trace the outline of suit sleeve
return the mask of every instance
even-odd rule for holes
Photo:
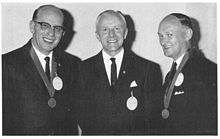
[[[6,61],[5,62],[5,58],[6,57],[2,56],[2,88],[3,96],[6,91],[7,93],[8,78],[7,80],[8,71]]]
[[[84,107],[84,91],[85,87],[84,86],[83,74],[82,61],[79,66],[79,79],[77,83],[78,84],[77,91],[77,102],[76,100],[77,106],[77,118],[78,124],[80,127],[82,131],[80,132],[83,132],[84,126],[83,127],[84,115],[84,111],[82,110],[86,109]]]
[[[162,73],[159,65],[153,64],[149,64],[149,68],[146,74],[146,77],[144,85],[145,99],[145,107],[146,117],[145,117],[148,122],[149,134],[158,134],[160,133],[160,129],[163,127],[162,124],[161,111],[163,106],[163,102],[162,83]]]
[[[2,126],[3,130],[3,135],[11,134],[9,133],[14,130],[12,129],[11,128],[11,123],[13,123],[13,120],[12,122],[10,115],[11,117],[10,110],[12,110],[10,102],[11,92],[10,93],[8,88],[9,82],[8,84],[9,79],[8,75],[9,75],[8,67],[5,56],[2,56],[2,106],[3,104],[2,109],[2,116],[3,128]]]

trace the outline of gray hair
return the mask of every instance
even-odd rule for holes
[[[126,29],[127,27],[127,23],[125,18],[123,14],[121,13],[123,12],[111,10],[106,10],[104,11],[98,15],[96,22],[96,29],[97,27],[97,26],[102,16],[103,15],[107,14],[114,15],[118,15],[123,21]]]
[[[169,15],[175,16],[178,20],[179,20],[182,25],[190,28],[191,30],[192,28],[192,24],[190,18],[188,16],[181,13],[173,13]]]

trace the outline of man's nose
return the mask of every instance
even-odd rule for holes
[[[52,26],[50,29],[49,27],[48,33],[50,36],[54,36],[55,34],[55,30]]]
[[[115,36],[115,32],[112,28],[109,32],[109,36],[114,37]]]
[[[167,42],[169,40],[165,37],[161,38],[160,37],[160,42],[163,47]]]

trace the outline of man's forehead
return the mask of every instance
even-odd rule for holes
[[[169,24],[181,27],[182,26],[180,22],[177,17],[173,16],[174,15],[170,15],[166,17],[161,21],[161,24]]]
[[[44,16],[45,14],[45,16],[49,14],[49,15],[53,14],[51,15],[60,15],[58,16],[63,17],[63,14],[61,10],[56,7],[52,6],[46,6],[44,7],[43,7],[40,9],[39,10],[38,16]]]
[[[116,13],[112,14],[106,13],[107,14],[103,14],[98,23],[99,25],[102,24],[102,25],[105,24],[109,24],[107,25],[114,24],[112,25],[118,24],[116,25],[127,26],[124,24],[126,24],[122,18],[117,14]]]
[[[114,13],[105,13],[101,16],[101,20],[111,18],[109,19],[113,18],[111,19],[117,19],[123,21],[122,19],[118,14]]]

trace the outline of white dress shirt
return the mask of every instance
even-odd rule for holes
[[[111,83],[111,68],[112,60],[111,62],[110,58],[115,58],[115,60],[117,68],[117,77],[118,79],[120,69],[121,67],[121,65],[124,53],[124,49],[122,47],[122,49],[118,54],[113,57],[109,55],[103,50],[102,49],[102,54],[104,62],[105,67],[109,81],[110,85]]]
[[[42,66],[44,71],[45,71],[46,61],[44,59],[45,57],[49,57],[50,59],[50,64],[49,62],[50,68],[50,72],[52,68],[52,56],[53,50],[52,53],[51,51],[49,55],[45,55],[43,54],[38,50],[34,47],[33,42],[32,45],[34,49],[34,50],[36,53],[37,57],[38,57],[40,62]]]
[[[185,53],[182,55],[175,61],[173,62],[176,62],[177,65],[176,68],[177,70],[179,66],[185,54]]]

